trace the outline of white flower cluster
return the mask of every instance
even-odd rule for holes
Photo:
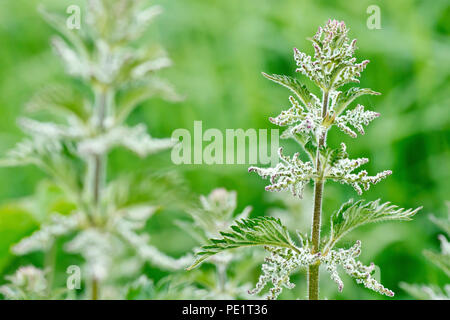
[[[143,265],[143,261],[149,261],[153,264],[170,270],[181,269],[191,262],[192,258],[188,255],[177,260],[164,254],[152,246],[148,244],[149,238],[146,234],[140,234],[139,232],[155,209],[142,206],[135,206],[117,212],[113,215],[110,215],[105,229],[85,228],[90,224],[80,212],[65,216],[58,214],[51,216],[50,222],[43,224],[41,228],[28,237],[23,239],[13,247],[13,253],[21,255],[36,251],[45,251],[49,249],[57,237],[68,234],[74,231],[78,231],[75,236],[65,247],[66,251],[80,254],[86,260],[86,273],[100,281],[110,276],[112,264],[119,260],[131,247],[138,255],[139,260],[128,258],[129,262],[133,261],[134,267],[124,270],[128,276],[136,269]],[[130,262],[128,266],[132,266]]]
[[[6,166],[14,166],[27,165],[31,164],[41,166],[51,158],[58,157],[62,151],[63,147],[59,141],[39,136],[25,139],[18,143],[16,145],[13,149],[9,150],[5,158],[0,161],[1,165]]]
[[[306,247],[298,249],[298,253],[289,248],[278,248],[266,246],[265,249],[270,252],[269,256],[265,258],[265,262],[262,266],[262,275],[260,276],[255,288],[249,291],[250,294],[255,294],[260,293],[269,282],[273,284],[273,286],[270,290],[267,299],[272,300],[277,298],[284,288],[291,289],[296,286],[290,282],[290,275],[298,269],[307,267],[319,261],[320,254],[311,254],[310,249]]]
[[[352,88],[344,92],[336,89],[349,82],[358,82],[357,78],[369,61],[356,64],[353,55],[356,48],[356,40],[350,41],[347,36],[348,30],[343,22],[330,20],[324,27],[320,28],[312,40],[315,51],[314,59],[294,48],[294,57],[298,66],[297,71],[301,72],[312,80],[323,92],[322,102],[296,79],[288,76],[262,74],[267,78],[291,90],[297,97],[290,96],[291,108],[280,113],[277,117],[268,119],[274,124],[289,127],[283,133],[282,138],[292,138],[301,144],[312,162],[303,162],[298,159],[298,154],[294,155],[293,159],[283,156],[280,149],[279,155],[281,162],[274,168],[268,168],[264,169],[252,167],[248,171],[254,171],[264,178],[270,177],[271,185],[267,186],[265,190],[272,191],[290,190],[294,196],[302,197],[302,191],[305,185],[312,179],[319,178],[324,180],[329,179],[352,185],[359,194],[390,174],[389,169],[374,176],[369,176],[366,170],[356,173],[351,172],[369,161],[364,158],[351,160],[343,156],[336,160],[336,156],[328,157],[334,151],[326,146],[326,134],[330,127],[335,125],[343,131],[353,137],[358,136],[351,127],[355,128],[360,134],[364,134],[363,125],[367,125],[380,115],[376,112],[365,110],[362,105],[358,105],[353,109],[342,113],[352,101],[365,94],[375,95],[380,94],[370,89]]]
[[[356,48],[356,40],[349,41],[347,36],[348,30],[344,22],[340,22],[336,20],[329,20],[324,27],[320,27],[315,35],[311,40],[315,51],[314,60],[309,56],[295,48],[294,51],[294,57],[298,67],[297,72],[301,72],[321,88],[338,88],[343,85],[350,82],[359,82],[358,78],[369,62],[368,59],[360,63],[355,63],[357,59],[352,56]]]
[[[26,266],[24,267],[20,267],[13,275],[4,277],[11,283],[0,286],[0,292],[6,299],[13,300],[21,300],[42,299],[47,298],[47,293],[48,285],[46,280],[44,271],[33,266]]]
[[[363,124],[367,126],[371,121],[380,116],[380,114],[372,111],[365,111],[362,105],[358,104],[355,108],[351,110],[347,110],[346,114],[339,116],[335,119],[335,123],[341,130],[349,135],[355,139],[358,135],[348,126],[351,125],[358,130],[358,131],[362,136],[365,132],[364,131]]]
[[[90,9],[86,21],[89,28],[88,38],[93,41],[95,53],[90,52],[85,44],[72,36],[69,37],[70,45],[61,37],[55,36],[52,42],[54,49],[63,61],[68,73],[73,76],[89,81],[93,79],[103,84],[109,84],[118,87],[130,82],[150,76],[155,71],[170,66],[171,62],[162,48],[156,47],[138,50],[123,45],[133,41],[141,36],[155,17],[163,11],[157,6],[142,8],[143,0],[134,1],[122,0],[113,3],[103,0],[89,0]],[[50,20],[52,16],[46,13]]]
[[[55,239],[60,236],[65,235],[76,229],[79,225],[79,215],[75,213],[67,216],[59,214],[54,214],[50,217],[50,221],[41,225],[40,229],[36,231],[28,237],[24,238],[11,249],[16,255],[22,255],[37,251],[47,251],[53,244]]]
[[[120,254],[117,254],[123,250],[123,246],[115,239],[111,233],[100,230],[98,229],[90,228],[80,232],[69,242],[65,244],[65,249],[69,252],[80,254],[85,260],[84,268],[85,268],[86,275],[97,280],[104,280],[109,275],[114,258]]]
[[[157,139],[150,136],[147,132],[146,126],[144,124],[140,124],[134,127],[118,126],[97,137],[86,139],[79,144],[78,150],[81,155],[99,155],[104,154],[114,147],[117,146],[122,146],[134,152],[140,157],[144,157],[149,155],[173,147],[176,142],[169,138],[163,139]]]
[[[271,192],[288,190],[296,197],[302,198],[304,186],[312,179],[316,177],[316,171],[311,161],[303,162],[299,157],[299,153],[295,153],[292,159],[289,157],[282,154],[282,148],[280,148],[278,152],[281,162],[277,164],[277,166],[273,168],[266,168],[250,167],[248,172],[255,172],[264,178],[270,178],[271,185],[267,186],[266,190]]]
[[[379,293],[389,296],[394,296],[393,292],[382,285],[373,277],[375,266],[372,262],[368,267],[355,259],[361,254],[361,242],[357,241],[355,245],[347,250],[343,249],[331,250],[322,255],[321,253],[312,254],[310,249],[307,244],[301,248],[296,248],[295,252],[292,248],[274,247],[267,246],[263,247],[271,254],[266,259],[262,267],[262,272],[254,289],[249,291],[250,294],[256,294],[261,292],[268,283],[272,283],[273,287],[269,291],[267,299],[276,299],[284,288],[291,289],[296,286],[290,282],[290,275],[301,268],[306,268],[314,264],[323,264],[330,275],[331,279],[337,283],[339,292],[343,290],[344,284],[338,272],[338,266],[342,267],[347,274],[356,280],[356,282],[362,284],[367,288]]]
[[[327,271],[330,273],[331,279],[337,283],[339,291],[342,291],[344,285],[337,271],[337,267],[341,266],[348,275],[355,279],[357,283],[362,283],[367,288],[374,291],[391,297],[394,296],[394,292],[386,288],[373,277],[373,273],[375,269],[375,265],[372,263],[368,266],[363,265],[361,262],[355,259],[361,254],[361,242],[358,240],[354,246],[346,250],[345,249],[331,250],[320,258],[321,263],[325,264]]]
[[[112,198],[107,198],[109,201],[108,215],[103,223],[103,228],[88,228],[80,232],[67,244],[66,249],[71,252],[76,252],[82,255],[86,261],[86,270],[97,279],[101,280],[110,277],[113,270],[117,270],[119,266],[115,265],[117,261],[129,261],[122,268],[125,276],[129,276],[139,270],[146,261],[154,265],[169,270],[178,270],[187,266],[191,262],[192,256],[188,255],[176,259],[165,254],[150,244],[150,236],[142,231],[150,218],[158,208],[149,204],[142,203],[123,207],[117,204],[115,206]],[[111,194],[116,190],[109,190]],[[110,189],[115,188],[113,184]]]
[[[207,197],[200,195],[200,201],[202,206],[204,210],[218,215],[222,215],[228,218],[233,214],[236,208],[237,204],[237,195],[235,191],[228,191],[223,188],[214,189]]]
[[[347,158],[346,147],[344,143],[341,143],[341,147],[339,151],[341,155],[325,172],[325,177],[341,183],[349,184],[354,188],[359,195],[362,195],[363,189],[367,191],[370,187],[371,184],[375,184],[393,173],[391,170],[386,170],[379,173],[374,176],[369,176],[366,170],[363,170],[357,173],[351,173],[356,169],[370,161],[366,158],[351,159]]]
[[[64,124],[59,124],[50,122],[46,122],[38,121],[28,118],[20,118],[18,123],[22,130],[26,132],[32,136],[39,136],[46,139],[54,141],[69,140],[73,140],[80,139],[86,136],[87,132],[87,128],[83,127],[81,122],[79,122],[76,118],[70,117],[68,120],[68,125]]]
[[[269,118],[269,121],[280,126],[288,126],[288,129],[283,132],[282,137],[283,138],[295,137],[296,134],[303,134],[307,136],[320,136],[326,129],[322,124],[321,108],[319,104],[319,100],[314,96],[317,102],[313,104],[309,104],[308,108],[302,107],[299,102],[291,95],[289,99],[291,103],[292,107],[286,111],[282,111],[281,114],[274,118]]]
[[[129,247],[133,248],[141,260],[151,262],[153,265],[161,267],[167,270],[179,270],[184,268],[192,262],[192,256],[188,255],[175,259],[163,253],[153,246],[149,244],[150,239],[149,235],[139,232],[144,226],[147,219],[133,219],[129,217],[128,218],[118,219],[114,224],[115,230],[117,234]]]
[[[133,127],[129,127],[124,125],[113,126],[104,133],[93,137],[90,136],[91,129],[83,124],[75,118],[68,118],[68,125],[48,122],[42,122],[27,118],[23,118],[19,120],[19,124],[23,130],[34,137],[33,149],[38,150],[50,146],[70,141],[77,143],[76,153],[85,158],[92,155],[100,155],[105,154],[115,147],[122,146],[132,151],[141,157],[144,157],[170,148],[175,145],[175,141],[169,138],[161,139],[153,138],[147,132],[147,127],[143,124],[139,124]],[[25,153],[25,149],[17,147],[9,155],[10,160],[20,154],[25,155],[30,154],[32,150]],[[35,153],[34,157],[39,158],[44,152],[40,151]]]
[[[214,190],[207,196],[200,196],[201,208],[190,210],[190,213],[193,218],[196,225],[200,227],[205,234],[207,238],[217,237],[220,236],[220,231],[228,229],[234,222],[236,220],[247,219],[252,207],[247,207],[240,213],[236,217],[234,216],[237,205],[237,196],[235,191],[228,191],[223,188],[214,189]]]

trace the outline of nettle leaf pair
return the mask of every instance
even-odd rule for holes
[[[135,177],[125,177],[110,182],[106,176],[107,155],[114,147],[123,147],[142,157],[170,148],[176,143],[170,139],[158,139],[150,136],[145,125],[127,126],[125,122],[132,111],[145,100],[155,96],[174,101],[179,99],[171,85],[157,76],[157,71],[170,65],[170,60],[163,49],[158,45],[137,44],[152,21],[162,11],[159,6],[146,7],[147,0],[89,0],[86,18],[80,30],[67,29],[65,16],[40,10],[46,21],[61,34],[52,39],[53,49],[61,59],[68,74],[76,79],[76,83],[51,85],[36,93],[27,106],[27,111],[45,113],[54,122],[43,122],[28,118],[21,119],[18,124],[29,137],[15,146],[2,161],[2,165],[12,166],[33,164],[45,171],[56,182],[76,208],[68,215],[56,214],[42,223],[41,229],[19,243],[13,249],[16,254],[24,254],[37,250],[48,251],[57,237],[67,235],[73,238],[63,247],[67,251],[81,254],[86,261],[86,272],[92,279],[91,290],[93,299],[99,298],[99,282],[112,279],[112,270],[124,269],[114,276],[130,276],[147,261],[170,270],[184,268],[191,259],[187,257],[178,260],[165,255],[149,243],[149,237],[142,231],[148,219],[158,210],[162,198],[156,199],[151,196],[160,190],[168,194],[180,186],[175,180],[154,174],[145,176],[145,183],[138,183]],[[127,261],[126,265],[119,267],[121,261]]]
[[[274,118],[268,118],[272,123],[286,128],[281,137],[294,139],[303,149],[310,161],[302,161],[298,152],[292,157],[284,155],[281,147],[279,151],[280,163],[273,168],[263,168],[251,167],[248,171],[257,173],[264,178],[269,178],[271,184],[266,187],[266,191],[289,191],[293,196],[301,198],[306,185],[313,181],[315,186],[314,213],[312,230],[310,238],[299,235],[297,242],[293,241],[287,229],[278,218],[266,217],[237,220],[229,231],[223,230],[219,238],[210,239],[210,244],[203,246],[191,268],[196,267],[208,258],[230,249],[252,246],[263,246],[269,253],[262,267],[262,274],[255,288],[251,293],[259,293],[270,281],[273,286],[268,295],[268,299],[276,299],[283,289],[295,286],[289,280],[291,274],[301,268],[309,268],[309,299],[318,299],[318,269],[321,264],[330,274],[331,279],[336,282],[340,291],[343,289],[343,282],[338,273],[338,266],[342,267],[345,272],[367,288],[392,297],[393,292],[382,285],[373,277],[375,265],[366,266],[356,259],[361,253],[361,242],[357,241],[350,249],[334,248],[342,237],[359,226],[370,223],[391,220],[409,220],[420,208],[406,210],[379,200],[367,202],[350,200],[331,216],[331,230],[327,242],[320,243],[320,222],[323,185],[328,179],[350,185],[360,194],[392,173],[389,169],[370,177],[365,170],[355,173],[356,169],[368,162],[367,158],[349,159],[345,144],[337,148],[327,147],[326,140],[328,129],[335,126],[355,139],[357,132],[364,135],[364,127],[380,115],[359,105],[352,109],[347,109],[353,101],[363,95],[378,95],[379,93],[367,88],[351,88],[345,91],[338,90],[344,85],[353,82],[359,82],[358,78],[369,62],[368,59],[358,64],[353,56],[356,46],[356,40],[349,41],[348,30],[343,22],[331,20],[323,27],[319,27],[318,31],[311,40],[315,51],[314,58],[294,48],[294,58],[298,67],[297,71],[309,78],[322,92],[322,98],[317,97],[308,88],[295,78],[283,75],[270,75],[263,73],[265,77],[289,89],[294,94],[288,98],[292,106]]]

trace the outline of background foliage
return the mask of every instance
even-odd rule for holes
[[[147,102],[132,114],[130,123],[146,122],[154,137],[170,136],[175,128],[186,128],[192,131],[194,120],[203,120],[203,130],[210,128],[229,129],[267,128],[267,117],[277,115],[287,104],[286,91],[263,78],[260,72],[294,75],[295,66],[292,57],[292,48],[297,47],[311,55],[312,48],[306,38],[314,34],[317,27],[330,18],[344,20],[350,29],[350,37],[358,39],[357,57],[371,60],[361,79],[361,85],[382,92],[382,96],[362,97],[360,103],[381,113],[381,118],[374,121],[363,136],[356,141],[345,138],[352,157],[367,157],[372,160],[366,167],[369,172],[377,172],[388,168],[393,170],[393,175],[364,194],[364,198],[371,201],[381,197],[403,207],[425,206],[412,222],[380,224],[361,228],[354,236],[363,242],[362,260],[380,265],[382,282],[397,293],[396,298],[410,298],[399,286],[399,282],[444,284],[448,280],[434,265],[423,258],[422,249],[438,250],[437,229],[427,218],[429,212],[441,217],[446,216],[445,200],[449,200],[450,183],[449,164],[449,122],[450,6],[446,0],[351,1],[299,0],[210,0],[158,1],[166,10],[147,35],[163,44],[175,65],[163,73],[187,99],[175,105],[158,99]],[[22,138],[15,121],[23,112],[24,105],[36,90],[50,82],[66,81],[62,66],[51,53],[49,39],[54,33],[36,12],[37,3],[42,3],[51,10],[63,12],[69,4],[83,4],[81,0],[54,0],[36,1],[19,0],[0,2],[0,108],[0,155]],[[286,204],[278,197],[264,192],[265,181],[247,173],[248,165],[217,166],[199,165],[172,165],[169,151],[143,160],[123,150],[114,151],[109,162],[109,176],[121,171],[168,169],[179,171],[194,194],[208,194],[214,187],[225,187],[238,193],[238,212],[248,205],[253,206],[252,217],[263,215],[288,207],[296,210],[295,220],[300,230],[308,230],[310,212],[308,195],[302,204]],[[42,264],[39,254],[16,258],[9,251],[11,245],[37,228],[45,215],[54,210],[67,211],[57,192],[41,182],[43,174],[34,167],[0,169],[0,283],[20,265],[28,263]],[[173,220],[186,217],[186,213],[179,209],[167,208],[153,217],[149,229],[154,244],[170,255],[179,256],[192,249],[196,242],[176,226]],[[349,281],[343,293],[339,294],[330,279],[323,277],[322,296],[332,299],[365,299],[382,298]],[[354,196],[351,187],[328,183],[324,208],[325,222],[339,204]],[[375,3],[381,8],[381,30],[368,30],[366,8]],[[294,290],[283,292],[282,298],[305,297],[304,275],[291,279],[298,284]],[[65,268],[76,261],[76,257],[59,254],[56,260],[62,277],[55,279],[63,284]],[[168,273],[147,266],[145,273],[156,280]],[[258,267],[250,266],[251,282],[255,283],[260,272]],[[338,144],[337,131],[331,130],[328,144]],[[282,145],[293,152],[295,145],[283,140]],[[23,206],[33,196],[39,205]]]

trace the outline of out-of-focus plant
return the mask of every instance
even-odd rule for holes
[[[233,224],[234,220],[247,219],[251,210],[250,206],[246,207],[242,212],[236,215],[235,212],[237,205],[237,195],[235,191],[228,191],[222,188],[213,190],[208,196],[200,196],[200,206],[199,206],[188,211],[194,222],[183,221],[178,221],[179,226],[184,230],[190,233],[200,244],[205,243],[208,239],[219,237],[221,230],[228,229]],[[230,265],[233,260],[245,259],[244,255],[234,255],[228,252],[222,252],[212,257],[209,261],[215,266],[216,279],[213,286],[203,282],[204,287],[208,288],[207,298],[220,299],[249,298],[248,289],[251,285],[239,283],[238,279],[231,278],[228,276]],[[242,269],[238,274],[242,275]]]
[[[278,218],[284,223],[289,231],[294,233],[299,232],[306,234],[311,223],[311,218],[309,213],[313,208],[312,203],[292,196],[287,193],[268,193],[267,196],[268,201],[273,202],[273,206],[269,207],[266,214],[273,217]],[[312,199],[312,192],[308,189],[304,189],[304,199]]]
[[[180,98],[168,82],[158,77],[156,71],[169,66],[171,62],[164,50],[157,44],[143,45],[137,43],[153,20],[162,11],[159,6],[147,7],[146,0],[87,0],[88,10],[80,30],[66,28],[66,17],[41,10],[43,17],[62,35],[52,38],[53,49],[62,61],[67,73],[76,80],[70,85],[58,84],[47,87],[37,93],[27,105],[27,111],[50,114],[51,123],[28,118],[19,119],[19,124],[28,137],[11,150],[2,161],[2,165],[15,166],[33,164],[45,171],[65,193],[75,207],[68,215],[54,214],[37,231],[14,246],[13,251],[20,255],[39,250],[50,253],[57,237],[71,235],[71,239],[64,247],[66,251],[82,255],[85,261],[83,276],[88,278],[87,285],[92,299],[102,298],[101,285],[114,277],[133,275],[146,260],[165,269],[174,270],[186,265],[188,257],[175,259],[162,253],[155,247],[149,244],[149,237],[141,231],[148,220],[157,209],[162,199],[154,194],[159,192],[166,196],[176,183],[173,177],[156,173],[148,176],[129,175],[113,180],[106,178],[107,156],[114,147],[123,147],[142,157],[173,147],[174,143],[171,139],[158,139],[150,136],[144,123],[129,127],[125,122],[130,114],[140,103],[157,95],[167,100],[176,101]],[[22,268],[12,279],[11,291],[3,291],[8,297],[17,294],[26,297],[40,294],[38,288],[21,285]],[[42,278],[44,273],[34,269],[30,269],[34,278]]]
[[[162,279],[156,283],[143,274],[136,280],[127,286],[124,296],[126,300],[200,300],[208,297],[209,292],[203,289],[200,289],[188,282],[179,275],[170,275]]]
[[[424,250],[423,255],[430,261],[441,270],[450,278],[450,244],[448,240],[450,237],[450,202],[448,205],[449,209],[447,218],[437,218],[434,215],[430,216],[430,220],[445,232],[446,236],[442,235],[438,235],[441,247],[441,252],[437,253],[429,250]],[[443,290],[435,285],[426,285],[410,284],[403,282],[399,285],[412,296],[418,299],[430,300],[450,300],[450,283],[444,286]]]
[[[26,267],[21,267],[16,271],[14,275],[8,276],[6,278],[10,283],[0,287],[0,291],[7,299],[16,300],[48,299],[51,298],[48,286],[48,283],[43,271],[33,266],[24,266]]]
[[[347,274],[366,287],[379,293],[393,297],[393,292],[382,285],[373,276],[375,264],[367,266],[357,260],[361,252],[361,242],[357,240],[355,245],[347,249],[334,247],[344,236],[357,227],[370,223],[389,220],[409,220],[420,208],[406,210],[379,200],[367,202],[363,200],[355,201],[351,199],[331,216],[331,229],[327,240],[320,236],[321,227],[323,188],[326,181],[331,180],[351,185],[359,194],[392,173],[389,169],[370,177],[365,170],[356,173],[352,172],[369,161],[365,158],[349,159],[344,143],[338,148],[333,148],[327,145],[327,132],[334,125],[355,139],[357,132],[364,134],[364,127],[380,115],[376,112],[365,110],[362,105],[357,105],[354,109],[348,110],[348,106],[357,98],[366,94],[375,95],[380,94],[370,89],[353,87],[342,91],[338,89],[351,82],[359,82],[358,78],[369,62],[368,59],[358,64],[353,56],[356,46],[356,40],[349,41],[348,30],[343,22],[331,20],[323,27],[319,27],[318,32],[311,40],[315,51],[314,58],[294,48],[294,57],[298,67],[297,71],[308,77],[322,92],[322,99],[318,98],[296,79],[288,76],[262,74],[267,78],[289,89],[293,94],[289,99],[293,107],[274,118],[270,118],[271,123],[288,128],[281,137],[294,139],[305,151],[308,161],[302,161],[298,152],[292,158],[285,156],[280,147],[279,154],[281,162],[274,168],[260,168],[252,167],[248,170],[257,173],[264,178],[270,178],[271,184],[266,187],[266,191],[290,191],[293,196],[301,198],[305,186],[312,180],[314,184],[314,205],[311,232],[309,238],[298,234],[298,242],[294,241],[286,228],[279,219],[271,217],[262,217],[238,220],[229,230],[221,233],[221,237],[213,239],[197,253],[198,259],[190,266],[191,270],[207,259],[226,250],[249,246],[263,246],[270,253],[262,267],[262,274],[252,293],[258,293],[270,282],[274,285],[267,298],[274,299],[281,293],[283,288],[291,288],[295,285],[290,282],[290,274],[301,268],[308,268],[308,299],[319,299],[319,268],[322,264],[342,291],[344,285],[338,273],[338,267],[342,267]]]

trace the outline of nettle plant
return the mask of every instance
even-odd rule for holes
[[[289,89],[294,94],[288,98],[292,107],[269,121],[275,124],[287,128],[281,137],[294,139],[304,151],[309,161],[302,161],[298,152],[292,157],[284,155],[280,147],[279,152],[280,162],[275,168],[263,168],[251,167],[248,171],[258,173],[261,177],[271,179],[265,190],[273,192],[288,191],[295,197],[302,198],[303,188],[312,181],[314,185],[314,200],[311,233],[308,237],[298,234],[298,242],[294,241],[287,229],[278,218],[262,217],[238,220],[229,231],[221,232],[221,237],[210,239],[210,244],[203,246],[191,268],[196,267],[205,260],[226,250],[249,246],[263,246],[269,254],[262,266],[262,274],[252,293],[260,293],[269,282],[273,285],[268,294],[269,299],[276,299],[284,288],[293,288],[294,284],[290,282],[290,275],[302,267],[308,270],[308,297],[312,300],[319,299],[319,266],[324,266],[341,292],[344,285],[338,272],[339,265],[350,276],[367,288],[388,296],[394,296],[393,292],[382,285],[374,278],[375,264],[367,266],[357,259],[361,252],[361,242],[357,241],[351,248],[336,248],[339,241],[353,229],[369,223],[390,220],[409,220],[420,208],[406,210],[379,200],[368,202],[350,199],[331,215],[331,229],[327,239],[321,237],[322,200],[325,181],[331,180],[352,186],[359,195],[392,173],[388,169],[371,177],[365,170],[355,173],[356,169],[368,162],[367,158],[349,159],[345,144],[335,149],[327,145],[327,133],[333,125],[355,139],[357,132],[364,134],[364,127],[380,115],[375,112],[367,110],[359,104],[353,109],[347,108],[355,99],[365,94],[374,95],[380,94],[370,89],[353,87],[344,91],[338,89],[351,82],[359,82],[358,77],[370,61],[366,60],[358,64],[353,56],[356,46],[356,40],[349,41],[348,30],[343,22],[331,20],[323,27],[319,27],[318,31],[311,40],[315,51],[314,58],[294,48],[294,58],[300,72],[312,81],[322,91],[322,98],[317,97],[296,79],[288,76],[262,74],[267,78]]]
[[[228,191],[223,188],[213,189],[209,195],[200,197],[199,205],[190,209],[189,213],[193,220],[192,222],[182,220],[178,221],[178,225],[200,243],[203,244],[210,238],[219,237],[221,230],[227,229],[232,226],[235,220],[247,219],[252,209],[250,206],[245,207],[241,213],[236,214],[237,202],[237,195],[236,191]],[[249,298],[248,289],[252,287],[247,283],[242,283],[242,275],[246,277],[245,268],[240,268],[238,273],[240,277],[229,276],[230,271],[233,261],[239,261],[245,264],[247,256],[243,251],[236,254],[229,252],[221,252],[211,258],[208,262],[215,266],[215,279],[212,281],[206,281],[207,278],[204,273],[199,275],[197,280],[208,292],[205,296],[206,298],[221,299]],[[201,281],[202,278],[206,280]]]
[[[110,285],[111,280],[135,274],[147,260],[156,266],[170,270],[181,269],[190,261],[189,257],[175,259],[162,253],[155,247],[149,244],[149,236],[142,231],[148,220],[159,207],[160,203],[171,187],[171,177],[157,173],[145,176],[129,173],[116,179],[106,179],[108,153],[115,147],[123,147],[142,157],[170,148],[175,144],[171,139],[158,139],[150,136],[144,124],[129,126],[125,123],[131,112],[141,103],[154,96],[159,96],[167,100],[176,101],[179,97],[170,84],[157,76],[155,72],[171,65],[170,59],[160,45],[139,42],[151,22],[162,11],[159,6],[146,7],[146,0],[89,0],[85,19],[80,30],[71,30],[66,27],[66,17],[42,11],[43,16],[62,36],[56,36],[51,40],[54,50],[63,63],[68,74],[76,79],[69,85],[60,84],[47,87],[37,93],[27,105],[27,111],[48,113],[52,122],[44,122],[29,118],[20,119],[19,123],[24,132],[29,136],[8,153],[2,164],[10,166],[36,165],[48,174],[75,206],[68,215],[55,213],[41,225],[40,229],[13,247],[14,253],[21,255],[36,251],[50,252],[57,238],[70,236],[69,242],[63,246],[67,252],[78,254],[84,258],[85,264],[82,276],[92,299],[110,296],[99,289],[101,285]],[[17,278],[25,278],[20,274],[35,274],[41,285],[43,273],[31,268],[22,270],[12,279],[12,291],[4,288],[3,292],[17,292]]]

